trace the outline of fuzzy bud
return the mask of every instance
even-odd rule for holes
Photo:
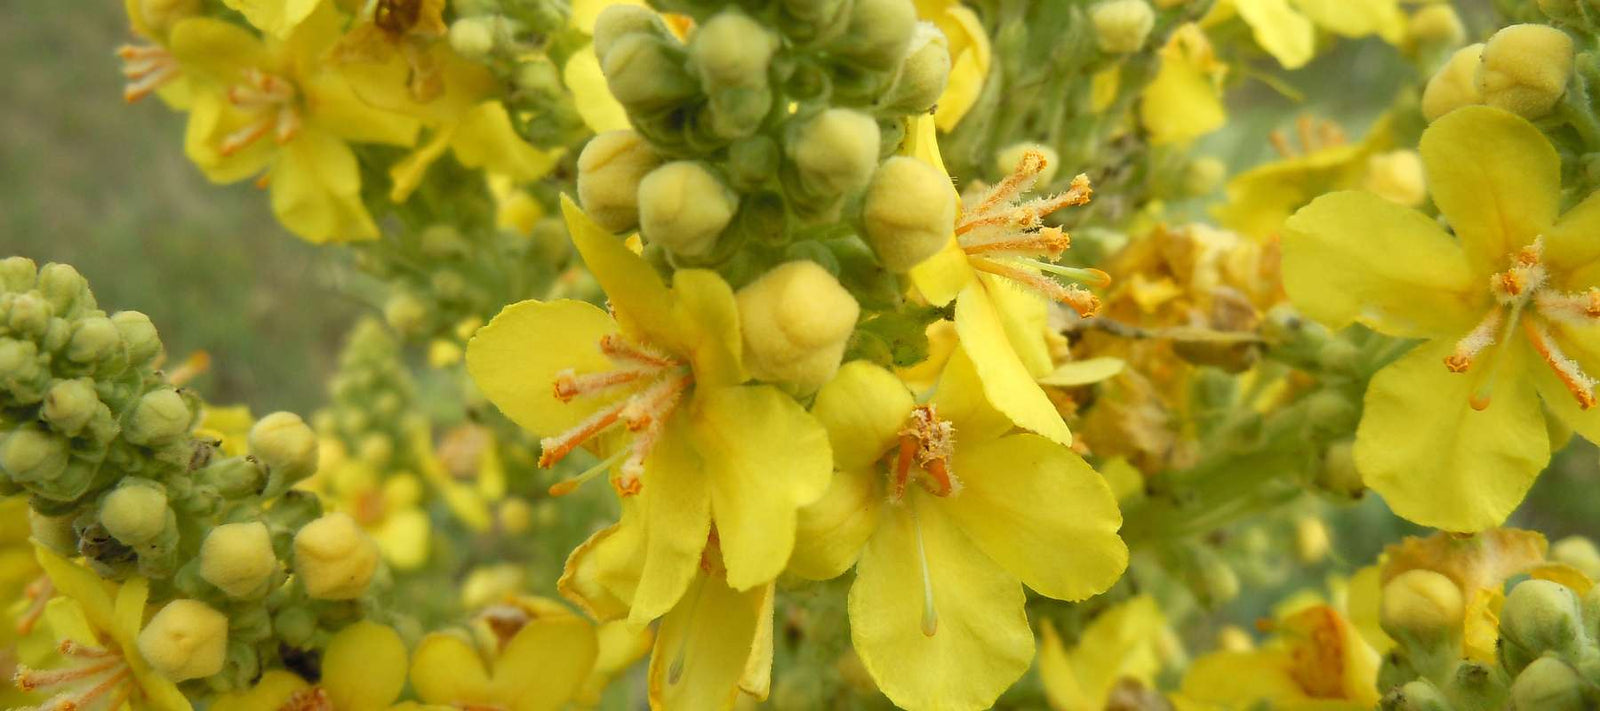
[[[17,256],[0,259],[0,293],[9,292],[19,293],[27,291],[33,288],[37,272],[36,264],[32,260]]]
[[[1398,150],[1369,157],[1363,187],[1368,191],[1393,202],[1409,207],[1419,207],[1427,198],[1424,168],[1419,153],[1411,150]]]
[[[61,380],[55,382],[45,396],[40,414],[58,431],[69,436],[77,434],[99,412],[106,409],[97,396],[93,380],[85,378]]]
[[[69,451],[67,440],[38,425],[28,424],[13,430],[0,441],[0,472],[15,483],[49,482],[57,478],[67,468]]]
[[[396,292],[384,303],[383,312],[385,320],[398,334],[415,335],[419,334],[426,323],[427,313],[427,306],[419,297],[407,292]]]
[[[12,301],[4,323],[11,330],[24,336],[35,337],[42,335],[48,326],[52,316],[50,307],[43,297],[36,293],[26,292],[19,295]]]
[[[1516,654],[1508,658],[1510,668],[1515,666],[1516,659],[1533,659],[1547,652],[1566,654],[1576,650],[1583,636],[1578,602],[1574,592],[1561,584],[1545,580],[1531,579],[1517,584],[1507,597],[1501,612],[1500,634],[1502,651]]]
[[[876,167],[879,153],[880,131],[876,122],[867,114],[848,109],[834,108],[821,112],[797,129],[788,144],[788,154],[796,165],[804,185],[814,194],[825,196],[838,196],[861,189],[871,178]]]
[[[1424,5],[1410,17],[1406,33],[1406,40],[1415,45],[1423,45],[1449,47],[1457,45],[1466,39],[1465,27],[1460,17],[1448,3]]]
[[[1444,575],[1426,569],[1413,569],[1400,574],[1388,582],[1383,588],[1380,605],[1380,623],[1385,632],[1398,639],[1414,641],[1423,644],[1433,644],[1459,633],[1464,614],[1464,604],[1461,592],[1457,585]]]
[[[596,223],[613,232],[618,232],[634,227],[639,219],[638,190],[643,178],[659,165],[661,160],[649,143],[638,134],[628,129],[598,134],[586,144],[578,159],[577,191],[584,210]]]
[[[1573,535],[1558,541],[1550,547],[1550,559],[1573,566],[1592,579],[1600,579],[1600,549],[1589,539],[1581,536]]]
[[[1091,11],[1091,18],[1096,34],[1096,41],[1101,50],[1109,54],[1126,54],[1135,52],[1141,49],[1153,28],[1155,19],[1154,11],[1145,0],[1110,0],[1096,5]]]
[[[957,200],[950,183],[939,170],[920,160],[903,155],[886,160],[878,169],[868,189],[863,207],[862,222],[869,242],[885,268],[895,272],[905,272],[940,251],[951,240],[957,211]]]
[[[1454,52],[1446,63],[1428,82],[1424,90],[1421,102],[1421,109],[1426,119],[1431,122],[1459,107],[1484,103],[1476,81],[1478,68],[1481,63],[1485,45],[1479,43],[1466,46]]]
[[[1593,707],[1586,703],[1582,691],[1585,683],[1566,662],[1554,657],[1543,657],[1532,662],[1518,675],[1511,685],[1511,708],[1517,711],[1582,711]]]
[[[878,104],[881,108],[901,111],[909,114],[926,112],[933,107],[946,88],[952,66],[947,37],[931,23],[921,21],[916,27],[906,58],[902,63],[894,84]]]
[[[174,388],[163,388],[146,393],[134,407],[123,432],[125,438],[136,445],[157,446],[171,442],[188,432],[193,415],[184,399]]]
[[[840,363],[846,344],[859,316],[859,307],[853,296],[830,274],[813,261],[793,261],[779,266],[740,290],[737,295],[747,365],[756,378],[769,381],[791,383],[803,392],[813,392],[832,378]]]
[[[1521,24],[1504,28],[1494,34],[1483,49],[1482,60],[1476,75],[1476,87],[1486,104],[1512,112],[1529,119],[1537,119],[1548,115],[1565,92],[1574,67],[1574,46],[1571,37],[1562,31],[1545,25]]]
[[[709,93],[719,88],[738,87],[757,87],[766,85],[768,65],[778,46],[778,39],[762,25],[737,10],[730,9],[719,13],[699,27],[689,43],[689,60],[701,78],[702,88]]]
[[[639,184],[638,195],[641,232],[646,240],[660,245],[677,254],[692,257],[704,256],[715,246],[717,237],[731,220],[738,207],[738,197],[703,165],[692,161],[676,161],[660,166],[648,174]]]
[[[884,70],[892,69],[905,54],[917,20],[915,8],[911,0],[854,0],[847,30],[830,45],[831,51],[869,69]]]
[[[137,644],[140,653],[153,669],[175,683],[210,676],[222,670],[226,657],[229,622],[226,616],[202,602],[189,599],[178,599],[170,602],[154,615],[139,634]]]
[[[379,561],[379,548],[348,514],[331,512],[307,524],[298,531],[294,539],[294,571],[310,596],[317,599],[338,600],[358,598],[365,592],[376,572]]]
[[[106,494],[101,502],[99,516],[101,525],[116,539],[126,545],[133,546],[151,542],[165,530],[170,514],[166,492],[161,485],[147,480],[125,479],[119,487]]]
[[[78,306],[93,306],[93,300],[88,294],[87,282],[77,270],[70,265],[58,263],[50,263],[40,270],[38,277],[38,287],[57,315],[66,315]]]
[[[1328,527],[1319,517],[1307,516],[1297,520],[1295,526],[1295,548],[1297,556],[1303,563],[1314,564],[1324,559],[1331,548],[1331,541]]]
[[[91,363],[113,356],[121,344],[120,332],[112,321],[105,317],[91,317],[80,320],[73,331],[66,353],[67,359],[79,363]]]
[[[137,311],[121,311],[110,317],[117,328],[127,349],[127,355],[131,363],[138,365],[149,363],[162,354],[163,348],[157,330],[147,315]]]
[[[597,57],[603,59],[618,40],[625,35],[636,33],[652,34],[660,30],[660,24],[654,12],[645,7],[620,3],[608,5],[596,18],[593,33],[593,46]]]
[[[277,567],[277,560],[273,550],[269,531],[264,523],[256,521],[218,525],[206,535],[200,550],[200,574],[203,579],[235,598],[249,597],[263,591]]]
[[[450,46],[457,54],[470,59],[481,59],[493,51],[496,43],[495,38],[500,17],[492,16],[477,16],[458,19],[450,25],[448,37]]]
[[[290,483],[304,479],[314,473],[317,465],[318,445],[315,433],[298,415],[286,412],[275,412],[260,419],[250,430],[248,440],[250,452],[268,468],[269,473],[274,480]]]
[[[603,73],[613,96],[632,113],[636,111],[652,112],[667,108],[696,94],[699,85],[688,73],[683,65],[682,51],[673,39],[637,32],[624,35],[614,41],[601,59]]]
[[[1452,708],[1447,699],[1441,691],[1426,679],[1416,679],[1405,684],[1395,693],[1386,698],[1382,708],[1398,711],[1448,711]]]

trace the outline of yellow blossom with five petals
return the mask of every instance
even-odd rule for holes
[[[393,707],[406,683],[407,650],[399,635],[389,627],[368,621],[359,621],[343,628],[331,638],[321,654],[320,679],[314,684],[291,672],[280,669],[267,670],[251,688],[222,694],[209,707],[214,711],[276,711],[289,708],[315,708],[330,711],[381,711]]]

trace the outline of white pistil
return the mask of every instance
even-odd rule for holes
[[[907,511],[910,516],[916,540],[917,554],[919,559],[923,591],[923,606],[921,620],[921,630],[925,636],[931,637],[936,634],[938,627],[938,616],[936,607],[929,563],[920,520],[916,514],[915,509],[908,507]]]

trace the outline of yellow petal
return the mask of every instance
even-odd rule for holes
[[[209,707],[213,711],[277,711],[284,706],[293,694],[309,687],[307,683],[295,674],[279,669],[265,671],[260,679],[253,687],[223,694],[216,698]]]
[[[1284,659],[1272,650],[1259,650],[1247,652],[1223,652],[1208,654],[1196,660],[1186,672],[1182,681],[1180,693],[1186,700],[1204,704],[1216,704],[1222,709],[1249,708],[1258,701],[1266,701],[1270,709],[1273,703],[1303,699],[1305,694],[1293,677],[1289,674]]]
[[[508,417],[522,427],[541,436],[550,436],[565,431],[610,402],[602,398],[576,398],[564,404],[554,396],[553,384],[557,373],[569,368],[579,373],[604,371],[613,367],[597,347],[600,339],[617,331],[616,324],[603,310],[591,304],[570,300],[543,302],[528,300],[505,307],[493,320],[474,335],[467,348],[467,370],[480,390]]]
[[[1029,668],[1035,645],[1024,611],[1024,597],[1020,582],[991,561],[940,511],[940,503],[913,492],[902,507],[885,507],[881,525],[862,553],[848,600],[851,635],[854,647],[880,689],[897,705],[906,708],[980,709],[990,707],[1001,693]],[[931,604],[932,616],[924,615]]]
[[[1279,235],[1285,221],[1296,211],[1318,196],[1358,184],[1366,169],[1366,160],[1376,142],[1369,140],[1359,144],[1348,144],[1321,149],[1301,157],[1293,157],[1260,165],[1229,179],[1225,189],[1227,201],[1213,212],[1223,226],[1258,239],[1266,239]]]
[[[1232,0],[1240,16],[1250,27],[1257,44],[1276,58],[1285,69],[1295,69],[1305,65],[1313,57],[1315,35],[1314,28],[1310,20],[1290,6],[1288,0]]]
[[[1035,435],[1019,434],[985,442],[959,442],[950,469],[962,481],[963,490],[942,502],[952,519],[979,548],[1036,592],[1060,600],[1082,600],[1106,590],[1119,578],[1129,562],[1127,548],[1117,533],[1122,519],[1114,496],[1101,476],[1067,448]]]
[[[269,175],[272,208],[279,221],[293,233],[313,243],[376,239],[379,235],[375,224],[361,200],[359,166],[351,149],[337,138],[325,133],[307,129],[280,149]]]
[[[592,624],[571,614],[543,615],[529,621],[507,644],[496,660],[493,681],[497,696],[512,711],[557,711],[578,693],[593,667],[598,651],[598,637]]]
[[[106,629],[124,649],[133,649],[142,624],[149,590],[148,581],[140,576],[128,580],[118,587],[113,606],[113,625]]]
[[[1220,128],[1226,119],[1220,91],[1208,71],[1211,61],[1209,43],[1196,25],[1188,24],[1176,31],[1166,47],[1161,50],[1161,64],[1150,84],[1145,87],[1139,109],[1140,123],[1151,133],[1151,141],[1158,145],[1185,143]]]
[[[1126,362],[1119,358],[1111,357],[1094,357],[1064,363],[1039,380],[1040,384],[1062,387],[1073,387],[1105,381],[1123,372],[1126,368]]]
[[[319,71],[301,79],[297,88],[305,94],[305,100],[310,108],[308,118],[320,128],[347,141],[409,146],[414,143],[421,126],[415,118],[379,109],[363,101],[343,74],[331,71]]]
[[[500,701],[476,649],[461,637],[447,633],[432,633],[425,637],[413,651],[409,673],[410,682],[416,695],[426,704],[447,706],[468,704],[487,706],[499,706]]]
[[[1056,651],[1051,651],[1049,640],[1054,634],[1053,627],[1043,626],[1047,641],[1042,645],[1039,663],[1047,694],[1055,708],[1094,710],[1105,708],[1114,687],[1126,679],[1134,680],[1149,688],[1154,688],[1155,677],[1162,667],[1158,647],[1168,626],[1154,598],[1141,595],[1118,604],[1096,616],[1083,632],[1070,654],[1061,650],[1059,640],[1055,640]],[[1081,693],[1074,704],[1073,689]]]
[[[1563,269],[1592,271],[1600,260],[1600,240],[1594,239],[1594,235],[1600,234],[1600,192],[1594,192],[1576,206],[1564,213],[1554,226],[1544,234],[1546,262]],[[1594,285],[1599,281],[1590,273],[1590,278],[1579,282],[1563,285],[1569,288],[1578,289]]]
[[[1461,242],[1478,273],[1487,274],[1506,269],[1514,252],[1554,225],[1559,210],[1561,161],[1548,140],[1529,122],[1513,114],[1487,106],[1470,106],[1454,111],[1431,124],[1423,133],[1419,146],[1433,200]]]
[[[1046,336],[1050,329],[1048,322],[1048,304],[1040,294],[1022,289],[1009,280],[991,274],[983,274],[978,277],[985,283],[1009,342],[1031,377],[1040,379],[1054,369]]]
[[[720,539],[729,586],[742,591],[774,579],[783,570],[792,552],[798,508],[818,500],[828,487],[833,462],[825,429],[790,397],[770,385],[696,390],[693,417],[694,439],[711,485],[712,509]]]
[[[320,5],[322,0],[224,0],[224,5],[233,10],[240,12],[254,26],[264,32],[281,38],[286,37]]]
[[[1046,620],[1041,623],[1037,663],[1042,684],[1051,708],[1063,711],[1092,711],[1105,708],[1104,701],[1087,689],[1079,678],[1068,653],[1053,624]]]
[[[934,391],[932,402],[938,409],[939,415],[953,424],[962,442],[977,442],[994,440],[1014,428],[1012,420],[994,407],[985,393],[976,366],[964,349],[957,348],[951,355]]]
[[[690,428],[685,417],[673,417],[646,463],[646,474],[639,498],[644,518],[646,550],[629,617],[634,627],[642,627],[676,606],[698,570],[710,530],[712,501],[710,487],[701,459],[694,450]]]
[[[933,116],[938,129],[947,132],[952,131],[976,102],[981,94],[988,71],[987,67],[980,63],[980,56],[977,52],[965,51],[954,57],[946,86],[936,103]]]
[[[942,306],[949,303],[976,277],[957,241],[952,225],[951,237],[943,249],[911,270],[909,274],[919,293],[933,305]],[[918,116],[908,128],[907,138],[901,152],[925,162],[948,175],[939,151],[935,120],[929,116]],[[952,185],[949,198],[959,204],[959,196]]]
[[[191,17],[175,24],[169,36],[168,47],[185,72],[219,87],[225,87],[241,81],[245,69],[267,66],[269,59],[267,48],[257,36],[236,24],[205,17]]]
[[[649,668],[649,694],[652,708],[673,709],[731,709],[744,687],[764,698],[765,690],[759,685],[762,662],[770,669],[772,640],[770,634],[773,611],[773,587],[770,583],[739,593],[715,575],[700,575],[683,604],[663,618]]]
[[[812,413],[827,432],[836,468],[841,471],[868,469],[895,445],[915,403],[909,391],[893,374],[866,361],[852,361],[841,366],[835,377],[818,392],[812,407]]]
[[[628,670],[636,662],[649,653],[653,645],[654,636],[651,630],[635,630],[622,621],[600,624],[597,632],[599,649],[594,669],[586,681],[582,690],[573,702],[588,709],[599,706],[605,690],[616,676]]]
[[[1462,638],[1463,650],[1467,658],[1486,664],[1496,664],[1498,659],[1499,614],[1504,602],[1504,593],[1496,589],[1475,589],[1468,593],[1465,606]]]
[[[1346,607],[1351,624],[1358,630],[1368,645],[1381,654],[1387,653],[1396,643],[1382,629],[1379,621],[1382,588],[1381,569],[1377,564],[1360,568],[1350,579]]]
[[[563,80],[571,93],[574,105],[584,123],[596,134],[617,130],[624,130],[632,128],[625,110],[611,93],[592,44],[588,44],[569,57],[562,71]]]
[[[661,277],[649,263],[626,247],[623,241],[594,222],[564,193],[561,199],[562,212],[575,247],[606,294],[624,328],[633,333],[642,334],[655,345],[677,351],[681,349],[681,336],[672,329],[677,322],[672,313],[672,297]]]
[[[406,649],[398,634],[390,627],[366,621],[359,621],[344,628],[332,637],[324,653],[321,685],[327,693],[333,708],[343,711],[379,711],[392,705],[405,685]]]
[[[1356,463],[1367,485],[1379,493],[1394,512],[1416,524],[1465,533],[1499,525],[1521,501],[1549,458],[1549,443],[1543,415],[1525,368],[1536,367],[1521,340],[1497,348],[1493,359],[1481,357],[1480,363],[1500,361],[1489,407],[1479,412],[1468,404],[1480,380],[1474,373],[1451,373],[1442,362],[1453,350],[1452,342],[1442,339],[1425,343],[1378,373],[1369,384],[1354,451]]]
[[[789,572],[810,580],[825,580],[837,577],[853,566],[863,546],[876,528],[885,492],[880,484],[882,474],[870,468],[835,472],[828,489],[820,500],[801,509],[797,521],[797,540],[788,568]]]
[[[414,570],[427,561],[431,532],[431,523],[426,513],[418,508],[408,508],[389,514],[379,528],[369,531],[378,545],[385,559],[398,570]]]
[[[983,285],[976,283],[967,287],[957,300],[955,319],[958,334],[963,347],[975,366],[989,402],[1018,426],[1040,434],[1060,444],[1070,444],[1072,436],[1064,421],[1019,357],[1007,337],[1001,318]]]
[[[35,550],[38,561],[56,590],[77,602],[91,625],[97,629],[109,631],[115,628],[114,609],[112,586],[89,570],[36,543]]]
[[[730,286],[716,272],[699,269],[683,269],[674,272],[672,287],[674,316],[680,342],[686,345],[687,355],[693,367],[697,386],[708,387],[735,385],[747,379],[742,363],[742,340],[737,302]]]
[[[643,566],[644,555],[642,526],[630,518],[634,515],[626,502],[622,521],[593,534],[569,555],[562,575],[557,583],[557,588],[564,598],[598,621],[620,620],[628,616]]]
[[[1364,192],[1341,192],[1323,196],[1301,210],[1286,223],[1282,248],[1285,286],[1291,299],[1304,313],[1336,330],[1357,321],[1386,334],[1404,337],[1458,336],[1470,331],[1489,308],[1486,286],[1472,271],[1463,252],[1429,217]]]
[[[492,174],[508,176],[516,181],[533,181],[545,175],[556,165],[563,153],[562,149],[542,150],[528,144],[517,132],[504,105],[498,101],[489,101],[481,104],[464,115],[459,129],[454,134],[452,149],[458,161],[467,168],[481,168]]]
[[[230,155],[224,155],[218,148],[228,134],[245,128],[257,118],[232,106],[220,92],[205,92],[196,96],[189,113],[184,140],[185,155],[214,183],[232,183],[257,174],[267,167],[278,150],[276,143],[269,139],[256,141]]]
[[[461,116],[498,90],[499,83],[485,65],[464,59],[450,50],[447,42],[437,42],[420,57],[394,50],[393,45],[383,44],[388,51],[357,58],[341,58],[338,67],[352,89],[362,100],[376,109],[406,115],[434,124],[442,125],[459,121]],[[438,75],[443,92],[425,102],[418,102],[412,92],[410,80],[414,61],[431,66]]]
[[[1355,38],[1376,35],[1393,44],[1399,43],[1404,37],[1407,19],[1395,0],[1294,0],[1295,7],[1316,25],[1342,36]]]

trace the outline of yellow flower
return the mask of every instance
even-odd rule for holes
[[[319,680],[313,685],[292,672],[276,669],[266,671],[255,685],[248,689],[222,694],[209,707],[215,711],[277,711],[281,709],[326,709],[332,711],[381,711],[394,705],[405,685],[406,647],[396,632],[387,626],[361,620],[342,629],[332,637],[322,654]]]
[[[319,7],[332,5],[329,0],[222,0],[225,6],[242,14],[250,24],[269,36],[281,39],[288,38],[300,24],[308,20]]]
[[[1378,704],[1377,675],[1380,660],[1376,652],[1367,645],[1355,628],[1330,606],[1314,604],[1276,621],[1277,638],[1255,650],[1214,652],[1195,661],[1185,675],[1179,692],[1172,699],[1178,711],[1218,711],[1259,707],[1287,711],[1354,711],[1373,708]]]
[[[1081,600],[1104,591],[1120,577],[1128,561],[1127,548],[1117,533],[1122,518],[1106,481],[1069,449],[1031,433],[1010,434],[1013,424],[986,401],[972,360],[957,350],[929,403],[919,405],[895,375],[862,361],[849,363],[818,394],[813,410],[833,441],[836,474],[825,498],[804,510],[791,570],[804,578],[826,579],[856,568],[848,603],[853,646],[879,687],[894,703],[907,708],[986,708],[1031,665],[1035,643],[1025,615],[1023,585],[1051,599]]]
[[[551,490],[560,494],[620,464],[613,484],[624,497],[652,487],[674,505],[647,512],[651,554],[663,556],[646,570],[652,592],[634,601],[633,619],[644,623],[668,611],[685,591],[713,523],[720,537],[730,585],[742,591],[772,580],[781,571],[793,545],[796,509],[820,497],[827,485],[829,453],[826,432],[790,397],[772,385],[745,384],[739,317],[731,288],[715,273],[703,270],[677,270],[670,289],[650,264],[602,229],[565,196],[561,205],[576,247],[609,298],[616,316],[581,301],[526,301],[507,307],[474,337],[468,346],[467,369],[490,400],[519,425],[543,437],[540,465],[549,467],[591,441],[605,457],[598,465]]]
[[[392,181],[390,199],[396,202],[404,202],[421,182],[428,168],[448,149],[461,165],[468,168],[481,168],[492,176],[504,176],[520,182],[536,180],[553,169],[564,153],[562,149],[539,149],[524,141],[517,132],[504,105],[498,100],[483,102],[466,111],[454,120],[443,123],[433,129],[429,138],[412,153],[392,166],[389,173]]]
[[[209,438],[220,443],[218,451],[228,457],[248,455],[248,434],[256,422],[247,405],[224,407],[206,405],[202,410],[199,423],[194,431],[197,437]]]
[[[139,650],[138,643],[149,587],[146,579],[135,577],[119,585],[102,579],[93,572],[41,546],[36,546],[37,558],[59,596],[51,600],[44,611],[44,623],[33,634],[47,636],[55,646],[51,669],[30,669],[19,666],[14,681],[23,690],[51,694],[51,703],[68,704],[80,709],[104,701],[109,709],[118,709],[125,703],[135,708],[163,711],[190,711],[190,703],[173,682],[152,669]]]
[[[1072,649],[1066,649],[1052,625],[1047,622],[1042,625],[1039,670],[1050,706],[1058,711],[1099,711],[1105,708],[1113,689],[1125,679],[1135,680],[1146,688],[1154,688],[1155,677],[1162,667],[1158,646],[1167,629],[1167,623],[1154,598],[1143,595],[1121,603],[1103,612],[1090,623]]]
[[[154,93],[171,108],[186,109],[191,101],[190,80],[173,54],[169,44],[170,30],[175,24],[199,11],[199,2],[164,2],[148,0],[123,0],[131,30],[145,43],[121,45],[116,53],[124,63],[122,73],[127,80],[123,92],[124,102],[134,103]]]
[[[428,706],[463,708],[494,708],[509,711],[557,711],[579,694],[594,667],[599,648],[595,627],[554,602],[532,600],[508,612],[516,613],[505,617],[490,617],[486,622],[495,633],[489,649],[482,649],[457,634],[438,632],[426,636],[414,650],[410,667],[410,682],[417,696]]]
[[[974,11],[957,0],[915,0],[917,14],[922,20],[932,22],[946,36],[951,62],[951,68],[947,85],[938,99],[932,118],[940,131],[951,132],[976,102],[981,93],[990,70],[992,58],[988,33]]]
[[[172,52],[198,81],[185,138],[185,152],[213,182],[234,182],[259,173],[270,189],[273,212],[290,231],[312,242],[375,239],[379,231],[361,201],[359,161],[347,143],[380,143],[405,146],[413,144],[419,126],[415,119],[374,108],[357,96],[357,87],[324,60],[340,35],[342,20],[330,6],[324,4],[285,39],[261,39],[239,26],[206,17],[181,21],[172,31]]]
[[[1306,65],[1314,55],[1317,28],[1345,37],[1354,38],[1376,35],[1393,45],[1404,39],[1407,21],[1396,0],[1220,0],[1202,21],[1202,25],[1211,26],[1237,15],[1249,26],[1258,45],[1274,57],[1285,69],[1294,69]]]
[[[1445,233],[1434,219],[1364,192],[1342,192],[1321,197],[1289,220],[1284,241],[1284,279],[1290,298],[1304,313],[1337,329],[1357,321],[1388,335],[1426,341],[1378,373],[1370,383],[1354,449],[1355,462],[1365,481],[1400,515],[1419,524],[1455,531],[1476,531],[1499,524],[1517,506],[1548,459],[1551,447],[1545,413],[1591,440],[1600,440],[1600,410],[1595,410],[1594,385],[1582,363],[1599,364],[1600,253],[1591,237],[1600,227],[1600,197],[1592,196],[1561,216],[1560,158],[1544,136],[1525,120],[1491,107],[1463,107],[1434,122],[1423,134],[1420,149],[1434,201],[1456,234]]]
[[[1414,570],[1425,570],[1439,573],[1454,583],[1460,591],[1465,610],[1462,622],[1461,639],[1467,657],[1486,663],[1494,664],[1498,637],[1498,614],[1504,599],[1504,585],[1511,577],[1535,570],[1544,559],[1547,543],[1541,533],[1497,527],[1467,538],[1440,533],[1425,537],[1407,537],[1399,543],[1386,547],[1379,570],[1377,590],[1402,574]],[[1377,622],[1377,610],[1375,604],[1367,611],[1373,624]],[[1359,623],[1365,621],[1353,613],[1354,620]]]
[[[1057,227],[1042,227],[1042,217],[1061,207],[1086,204],[1091,193],[1086,176],[1078,176],[1065,194],[1019,201],[1045,167],[1043,154],[1026,151],[1015,172],[963,209],[943,250],[911,269],[911,280],[926,300],[941,307],[955,300],[955,330],[968,355],[977,364],[987,398],[1018,425],[1064,445],[1071,442],[1071,433],[1035,379],[1054,370],[1046,341],[1047,297],[1065,303],[1086,317],[1100,305],[1097,297],[1077,284],[1063,285],[1052,274],[1103,285],[1109,280],[1098,270],[1064,267],[1049,261],[1070,245],[1070,237]],[[947,174],[939,154],[932,120],[926,116],[915,119],[905,151]]]
[[[398,570],[413,570],[423,565],[428,558],[432,531],[429,517],[422,507],[423,487],[421,479],[414,473],[402,471],[380,474],[370,464],[348,454],[340,443],[326,438],[321,444],[316,488],[331,510],[348,513],[376,542],[385,559]]]
[[[1217,59],[1210,43],[1199,26],[1189,23],[1178,28],[1160,51],[1161,63],[1156,75],[1143,90],[1139,111],[1141,124],[1149,131],[1152,143],[1159,145],[1185,143],[1220,128],[1227,117],[1222,101],[1221,81],[1228,67]]]

